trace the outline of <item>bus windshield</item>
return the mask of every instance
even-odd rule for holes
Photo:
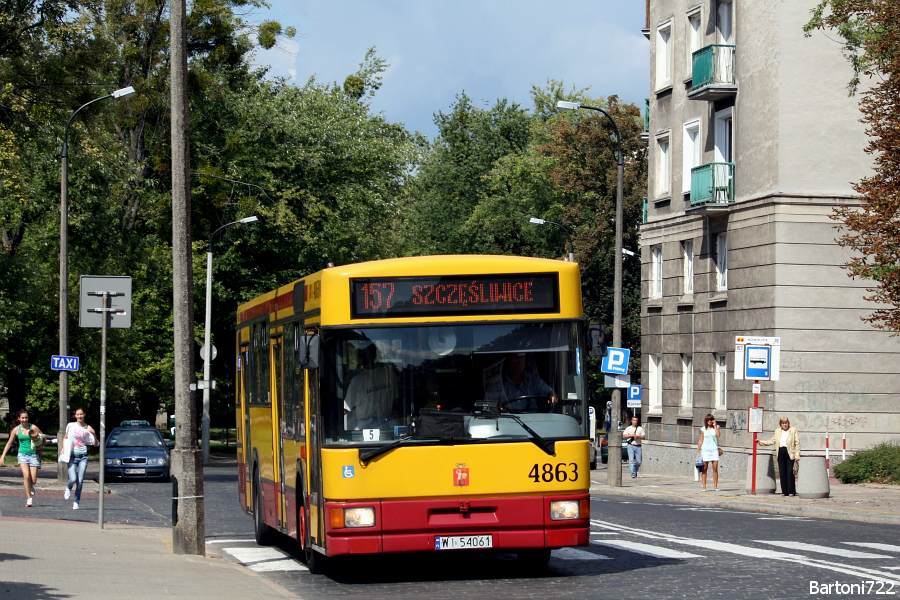
[[[329,329],[322,332],[324,354],[321,366],[323,436],[325,445],[378,445],[404,440],[450,440],[454,442],[519,441],[536,437],[552,440],[582,438],[588,433],[584,367],[583,328],[582,322],[519,322]]]

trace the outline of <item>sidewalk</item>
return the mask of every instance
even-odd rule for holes
[[[244,600],[255,597],[296,598],[293,594],[252,571],[215,555],[205,557],[176,555],[171,552],[171,529],[108,525],[102,530],[94,523],[0,517],[0,576],[3,598],[27,598],[31,600],[46,600],[64,598],[80,598],[96,600],[119,600],[125,598],[156,600],[167,598],[213,600]]]
[[[752,495],[745,490],[745,481],[719,480],[719,492],[701,492],[701,485],[690,476],[683,477],[640,473],[638,478],[631,478],[627,463],[623,463],[622,488],[609,487],[606,466],[591,472],[591,494],[661,499],[682,503],[786,515],[900,525],[900,486],[875,484],[842,484],[834,478],[830,479],[830,497],[822,499],[805,499],[797,497],[785,497],[780,494],[762,494]],[[712,491],[712,480],[709,474],[708,489]]]

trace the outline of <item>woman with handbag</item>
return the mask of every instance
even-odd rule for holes
[[[41,468],[40,451],[43,444],[43,435],[38,427],[29,423],[29,416],[27,410],[19,409],[17,417],[18,424],[11,431],[8,440],[0,457],[0,468],[4,463],[5,457],[14,439],[18,441],[17,461],[21,469],[26,497],[26,507],[33,507],[34,487],[37,481],[37,471]]]
[[[782,496],[796,496],[796,492],[794,476],[794,466],[800,457],[800,444],[799,435],[796,428],[791,426],[788,417],[782,417],[779,422],[781,429],[775,430],[772,440],[765,440],[759,439],[757,443],[762,446],[775,445],[775,451],[779,472],[782,492]]]
[[[73,509],[78,511],[83,482],[88,462],[87,447],[100,445],[92,426],[85,424],[85,410],[80,407],[75,410],[75,421],[67,425],[60,451],[61,457],[67,450],[71,452],[68,463],[68,482],[64,494],[64,499],[70,499],[72,488],[75,485],[75,491],[73,503]]]
[[[702,490],[706,491],[708,467],[712,463],[714,489],[718,492],[718,464],[720,453],[718,442],[721,432],[712,414],[707,414],[704,418],[704,426],[701,430],[697,448],[697,456],[701,458],[703,462],[703,468],[701,477],[702,483]]]

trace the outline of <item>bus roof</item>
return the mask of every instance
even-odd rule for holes
[[[307,322],[323,325],[378,324],[416,322],[490,320],[549,318],[582,318],[580,270],[577,264],[556,260],[525,257],[490,255],[435,255],[431,256],[397,258],[351,264],[328,268],[273,290],[239,306],[237,313],[237,325],[268,315],[270,321],[284,319],[299,314],[305,315]],[[471,314],[442,314],[438,320],[433,314],[391,316],[351,315],[351,285],[354,280],[414,280],[418,278],[454,277],[459,280],[473,276],[501,276],[506,274],[517,275],[540,274],[555,274],[558,279],[558,308],[536,312],[518,311],[514,314],[482,314],[476,317]]]

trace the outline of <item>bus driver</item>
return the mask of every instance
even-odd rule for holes
[[[536,374],[526,370],[526,355],[522,353],[517,353],[507,357],[504,361],[502,376],[499,381],[488,382],[486,396],[499,404],[500,409],[512,412],[534,412],[538,411],[537,397],[548,397],[552,405],[558,404],[558,398],[554,390]]]

